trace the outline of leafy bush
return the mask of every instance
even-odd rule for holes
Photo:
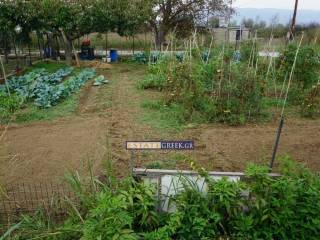
[[[127,200],[124,195],[119,195],[115,196],[109,191],[105,191],[98,194],[96,198],[96,206],[90,210],[86,220],[85,220],[83,228],[83,236],[81,239],[89,240],[104,239],[122,239],[133,240],[137,239],[137,234],[132,230],[133,224],[133,217],[128,210],[128,204]]]
[[[293,83],[297,85],[302,89],[307,89],[311,87],[317,83],[318,79],[319,70],[320,64],[320,56],[318,52],[314,46],[308,45],[304,45],[306,46],[301,46],[297,57],[296,64],[294,72],[294,76]],[[294,43],[289,45],[283,52],[280,57],[278,61],[279,69],[280,81],[284,81],[283,80],[287,74],[288,75],[291,71],[298,45]]]
[[[169,213],[160,213],[155,210],[159,203],[154,196],[155,192],[153,185],[131,179],[118,181],[114,179],[105,183],[91,177],[89,182],[81,180],[78,174],[74,174],[69,180],[78,199],[69,212],[69,217],[62,223],[53,223],[52,219],[40,214],[33,217],[24,217],[19,228],[15,232],[16,239],[29,239],[33,238],[54,239],[128,239],[165,240],[178,239],[182,240],[193,239],[290,239],[319,239],[320,233],[320,177],[300,165],[294,163],[286,156],[281,162],[281,176],[274,178],[267,175],[269,169],[263,166],[249,165],[244,178],[240,181],[231,181],[226,178],[215,180],[209,177],[205,170],[192,164],[206,183],[207,193],[202,192],[197,184],[192,180],[183,176],[179,178],[184,189],[171,197],[169,202],[177,210]]]
[[[313,45],[306,45],[301,47],[298,54],[295,68],[292,80],[292,84],[289,93],[288,97],[288,101],[292,104],[300,106],[302,116],[307,117],[314,117],[319,114],[320,102],[319,97],[320,99],[319,81],[320,55],[319,50]],[[278,77],[280,77],[280,80],[288,79],[293,63],[297,49],[297,45],[293,43],[288,46],[284,51],[280,57],[278,61]]]
[[[145,77],[145,78],[138,82],[138,88],[141,89],[156,89],[161,90],[164,88],[166,79],[167,71],[168,71],[167,66],[168,62],[173,61],[173,59],[169,57],[169,58],[166,57],[161,59],[155,64],[150,65],[148,69],[148,73]]]
[[[308,117],[314,117],[320,114],[320,83],[319,81],[316,85],[312,86],[312,88],[306,92],[304,100],[301,106],[301,112],[303,116]]]

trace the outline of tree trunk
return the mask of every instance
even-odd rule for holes
[[[66,39],[65,44],[65,57],[67,65],[71,66],[72,64],[72,40]]]
[[[43,56],[42,51],[43,50],[41,45],[40,38],[40,33],[37,32],[37,37],[38,47],[40,55],[41,60],[43,60]]]
[[[57,58],[61,59],[59,58],[61,58],[60,51],[60,45],[58,36],[55,37],[55,38],[57,49]]]
[[[16,72],[18,72],[20,68],[19,67],[19,59],[17,50],[16,46],[16,42],[14,42],[14,49],[16,60]]]
[[[32,62],[31,51],[30,43],[28,43],[28,47],[29,59],[29,66],[32,66]]]
[[[162,44],[165,43],[165,37],[166,33],[162,30],[155,29],[155,43],[157,48],[161,49]]]
[[[8,60],[9,51],[10,51],[9,45],[7,41],[5,41],[5,47],[4,52],[5,60],[5,64],[8,64],[9,61]]]
[[[105,43],[106,57],[108,57],[108,32],[106,32],[105,35]]]

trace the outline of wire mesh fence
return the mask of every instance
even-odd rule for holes
[[[1,189],[0,198],[0,231],[6,229],[6,228],[19,220],[23,214],[34,214],[40,210],[46,215],[53,217],[57,220],[63,219],[67,213],[66,208],[67,204],[67,200],[74,201],[75,197],[68,185],[61,183],[43,183],[26,184],[20,184],[7,186]]]

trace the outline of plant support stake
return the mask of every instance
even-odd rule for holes
[[[271,159],[269,172],[272,172],[273,167],[276,156],[277,151],[282,130],[284,122],[284,114],[285,108],[287,101],[288,97],[288,93],[291,85],[292,77],[294,73],[296,63],[300,48],[304,37],[304,33],[303,32],[298,46],[296,51],[294,60],[289,77],[286,91],[285,96],[283,103],[281,114],[280,122],[277,134],[276,140],[273,151],[272,159]]]
[[[284,118],[282,116],[280,122],[277,133],[277,135],[275,143],[273,150],[272,159],[271,159],[269,172],[271,172],[273,168],[274,163],[276,156],[277,151],[279,144],[281,134],[284,122]]]
[[[8,86],[7,78],[3,62],[2,60],[2,56],[0,54],[0,61],[3,74],[4,80],[5,80],[5,84],[7,89],[8,94],[10,97],[10,93],[9,84]]]

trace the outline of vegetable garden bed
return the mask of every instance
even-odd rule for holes
[[[0,85],[0,115],[2,121],[7,121],[13,113],[24,105],[32,102],[35,105],[40,108],[49,108],[54,106],[71,95],[76,92],[89,80],[93,78],[96,74],[94,69],[88,68],[77,70],[71,67],[62,67],[52,72],[50,72],[44,68],[37,68],[27,72],[21,76],[16,76],[9,79],[6,84]]]

